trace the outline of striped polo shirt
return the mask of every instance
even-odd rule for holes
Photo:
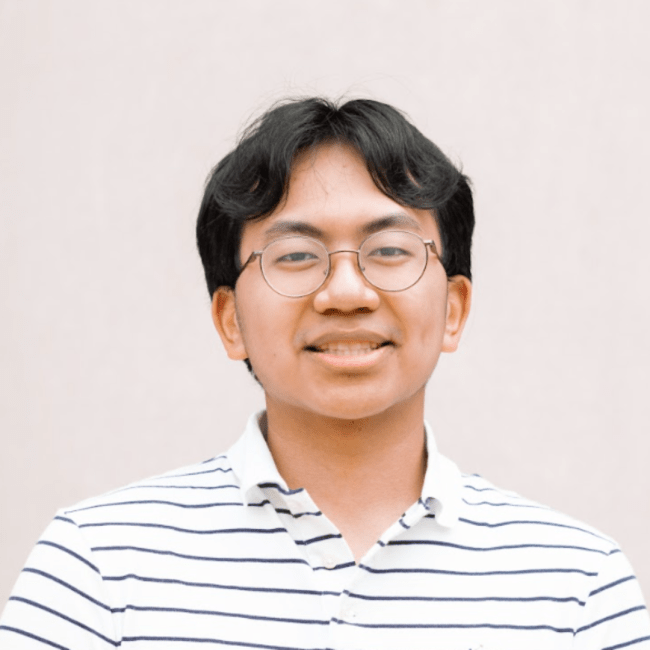
[[[388,529],[357,565],[347,544],[304,489],[290,490],[278,473],[255,416],[251,416],[244,434],[227,453],[201,464],[142,481],[59,512],[31,553],[0,621],[1,649],[107,650],[113,647],[159,650],[218,648],[255,648],[285,650],[412,650],[438,648],[448,650],[650,649],[650,620],[631,567],[617,545],[594,529],[550,509],[497,488],[478,476],[463,476],[454,464],[438,453],[429,427],[425,426],[429,462],[420,499]]]

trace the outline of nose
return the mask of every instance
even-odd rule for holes
[[[356,251],[341,250],[330,253],[330,262],[331,266],[329,275],[325,282],[314,296],[314,306],[316,310],[322,313],[329,310],[348,313],[359,311],[373,311],[378,308],[380,301],[378,290],[367,281],[360,270]]]

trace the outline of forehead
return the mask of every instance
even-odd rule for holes
[[[433,238],[439,245],[439,240],[435,220],[431,212],[403,206],[382,192],[375,184],[362,157],[347,145],[323,145],[317,149],[300,154],[295,160],[289,180],[287,195],[267,218],[244,225],[242,242],[254,240],[254,246],[260,246],[280,237],[293,234],[309,236],[328,242],[340,239],[357,240],[378,231],[387,229],[412,231],[425,238]]]

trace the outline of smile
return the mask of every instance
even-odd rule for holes
[[[381,347],[386,344],[379,344],[367,341],[357,341],[353,342],[342,341],[338,342],[332,342],[314,349],[316,351],[328,354],[348,356],[355,356],[367,354]]]
[[[327,365],[338,367],[352,368],[353,367],[366,367],[380,361],[388,350],[393,345],[388,341],[381,343],[377,343],[369,341],[333,341],[318,347],[311,346],[305,349],[316,354],[313,355]]]

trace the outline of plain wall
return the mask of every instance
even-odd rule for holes
[[[650,4],[644,0],[401,0],[293,0],[220,2],[216,0],[6,0],[0,3],[0,433],[3,442],[0,457],[0,606],[4,603],[32,545],[58,508],[137,479],[210,457],[226,449],[241,432],[249,412],[263,405],[263,395],[242,364],[227,360],[211,322],[209,302],[194,241],[194,223],[207,173],[232,146],[246,119],[284,95],[313,94],[367,96],[398,105],[473,178],[477,212],[473,312],[459,352],[443,357],[429,386],[426,411],[442,450],[462,467],[596,526],[619,541],[635,567],[647,597],[650,593],[650,471],[649,216]]]

